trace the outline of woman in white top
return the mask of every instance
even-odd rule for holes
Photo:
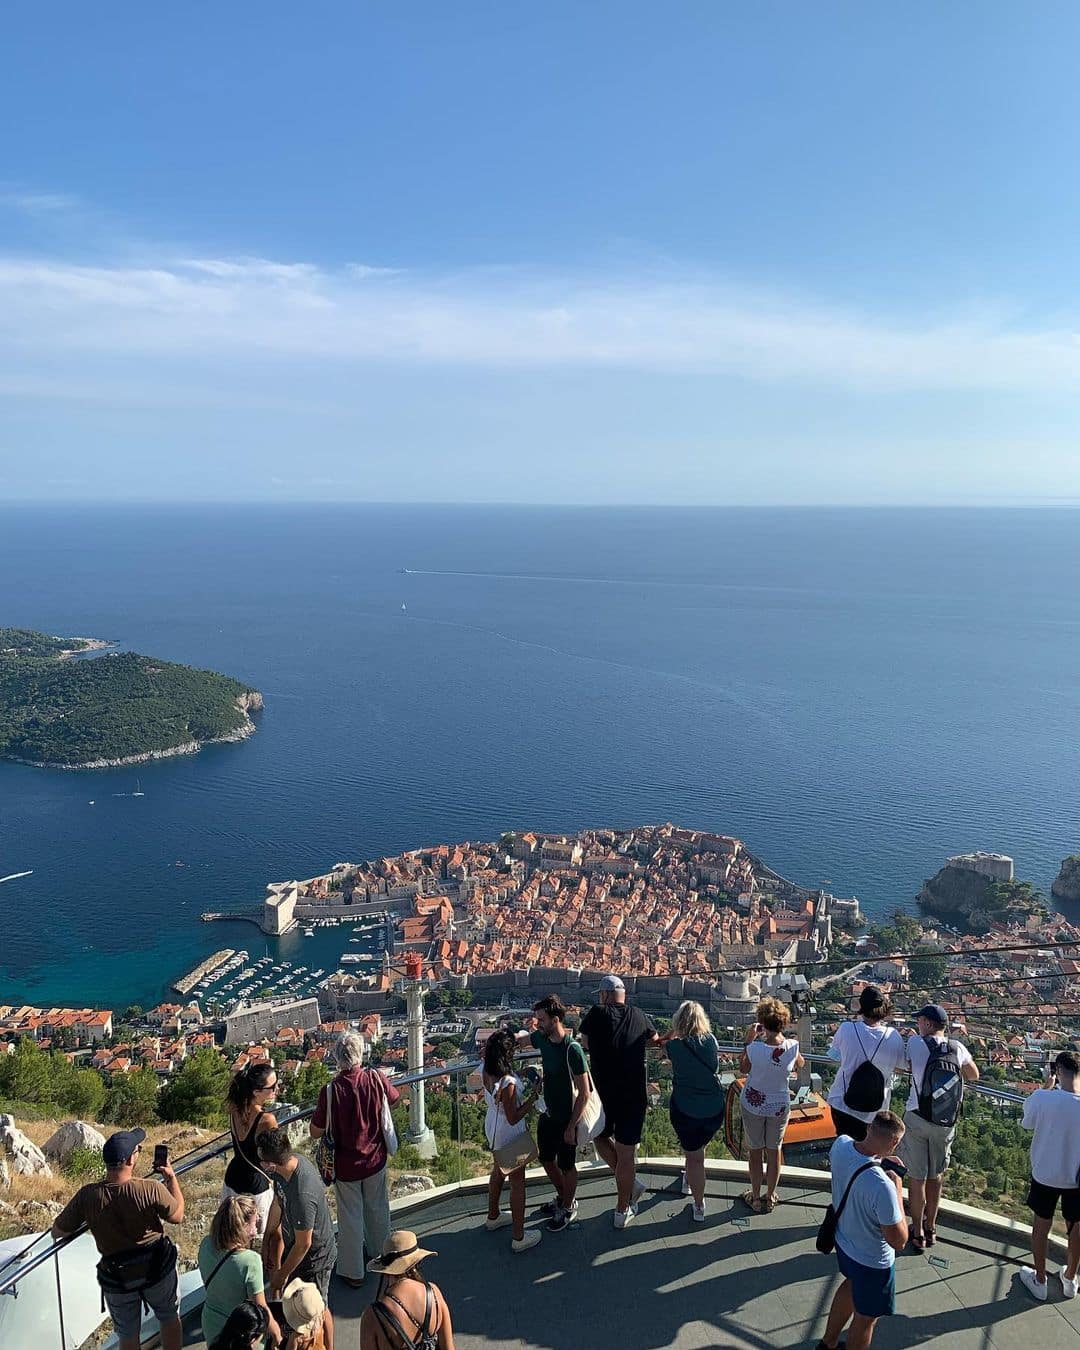
[[[906,1067],[907,1053],[905,1041],[900,1032],[885,1024],[893,1011],[884,993],[873,985],[867,985],[859,995],[859,1008],[862,1018],[841,1023],[830,1045],[829,1055],[840,1064],[827,1097],[837,1135],[847,1135],[857,1141],[865,1140],[868,1125],[879,1110],[889,1110],[893,1075],[896,1070]],[[882,1101],[872,1109],[858,1109],[845,1099],[853,1077],[860,1065],[868,1061],[881,1073],[884,1085]]]
[[[789,1076],[805,1063],[797,1040],[784,1037],[791,1016],[787,1006],[775,998],[765,998],[757,1006],[757,1021],[747,1034],[739,1068],[747,1074],[741,1097],[744,1130],[749,1150],[750,1188],[740,1198],[754,1212],[771,1212],[775,1205],[782,1158],[782,1142],[790,1114]],[[760,1197],[764,1178],[766,1194]]]
[[[483,1080],[487,1112],[485,1123],[485,1136],[493,1152],[527,1135],[529,1130],[527,1121],[534,1109],[539,1090],[535,1085],[526,1093],[520,1078],[514,1072],[515,1037],[509,1032],[498,1029],[488,1038],[484,1052]],[[540,1242],[542,1234],[535,1228],[526,1233],[524,1227],[525,1201],[525,1163],[506,1174],[494,1159],[489,1184],[489,1211],[485,1226],[490,1231],[512,1223],[512,1251],[523,1252]],[[510,1192],[510,1215],[500,1211],[500,1197],[508,1175]]]

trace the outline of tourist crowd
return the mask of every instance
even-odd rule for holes
[[[212,1350],[280,1344],[290,1350],[334,1350],[334,1322],[328,1303],[332,1273],[357,1286],[373,1270],[381,1280],[361,1325],[362,1350],[453,1350],[452,1318],[443,1295],[423,1274],[428,1252],[409,1231],[391,1232],[387,1163],[397,1144],[389,1109],[400,1099],[391,1081],[363,1062],[363,1040],[348,1032],[334,1045],[338,1073],[322,1090],[310,1124],[317,1162],[299,1153],[272,1111],[277,1079],[271,1064],[248,1065],[231,1083],[227,1102],[233,1150],[218,1211],[197,1256],[204,1287],[203,1334]],[[511,1252],[524,1253],[541,1241],[540,1227],[526,1225],[526,1168],[539,1161],[554,1191],[538,1212],[550,1233],[562,1232],[577,1218],[578,1150],[591,1141],[615,1178],[614,1228],[633,1223],[647,1188],[635,1171],[648,1105],[646,1052],[662,1046],[673,1071],[669,1116],[686,1158],[682,1182],[694,1222],[706,1222],[705,1150],[723,1128],[727,1090],[719,1078],[720,1049],[702,1005],[684,1001],[665,1034],[631,1003],[618,976],[606,976],[575,1037],[562,1002],[552,994],[536,1002],[527,1030],[498,1029],[486,1041],[482,1074],[487,1139],[492,1155],[486,1229],[511,1228]],[[978,1079],[978,1069],[963,1043],[948,1035],[945,1009],[928,1003],[906,1033],[890,1024],[892,1010],[882,992],[870,985],[861,992],[857,1015],[839,1025],[829,1051],[838,1068],[827,1099],[838,1135],[830,1150],[832,1200],[818,1239],[819,1251],[834,1252],[840,1276],[819,1350],[866,1350],[878,1319],[895,1311],[895,1255],[909,1245],[919,1253],[934,1245],[942,1190],[966,1084]],[[100,1250],[99,1283],[123,1350],[136,1350],[144,1306],[159,1319],[163,1350],[181,1350],[176,1249],[163,1227],[184,1220],[185,1200],[167,1158],[154,1156],[155,1178],[134,1176],[145,1132],[117,1132],[105,1143],[106,1180],[83,1186],[55,1221],[56,1237],[88,1226]],[[1080,1262],[1080,1059],[1066,1049],[1024,1105],[1023,1126],[1031,1132],[1032,1264],[1019,1277],[1035,1300],[1048,1299],[1048,1237],[1059,1204],[1068,1232],[1068,1256],[1058,1275],[1064,1298],[1076,1297]],[[789,1081],[805,1064],[784,1003],[765,997],[744,1040],[740,1105],[749,1157],[750,1184],[739,1199],[753,1213],[768,1213],[775,1205],[792,1102]],[[903,1116],[891,1110],[894,1072],[911,1074]],[[525,1044],[539,1052],[542,1074],[515,1062]],[[336,1197],[336,1228],[327,1198],[331,1186]]]

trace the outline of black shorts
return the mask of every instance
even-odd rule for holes
[[[680,1144],[685,1152],[695,1152],[706,1147],[723,1127],[725,1117],[723,1111],[712,1117],[699,1118],[687,1116],[672,1102],[669,1106],[670,1119]]]
[[[1045,1185],[1032,1178],[1027,1199],[1028,1206],[1038,1218],[1048,1221],[1053,1220],[1060,1197],[1062,1217],[1069,1231],[1080,1218],[1080,1188],[1059,1189]]]
[[[858,1142],[865,1140],[868,1127],[867,1123],[856,1116],[851,1115],[833,1106],[830,1106],[833,1122],[838,1136],[845,1135]]]
[[[635,1146],[641,1141],[647,1109],[645,1105],[631,1105],[615,1102],[610,1106],[602,1099],[605,1117],[605,1125],[598,1138],[613,1139],[618,1143],[625,1146]]]
[[[576,1144],[566,1144],[564,1136],[568,1121],[557,1121],[544,1112],[539,1117],[537,1123],[537,1140],[538,1158],[541,1163],[555,1162],[560,1170],[566,1172],[574,1169],[576,1165]]]

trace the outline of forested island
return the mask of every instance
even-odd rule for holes
[[[0,757],[39,766],[72,769],[105,767],[194,752],[207,743],[243,739],[255,730],[250,714],[263,706],[262,694],[227,676],[129,652],[107,652],[110,644],[99,639],[56,637],[26,629],[0,628]]]

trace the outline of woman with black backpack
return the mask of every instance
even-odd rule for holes
[[[842,1023],[835,1034],[828,1053],[840,1064],[827,1098],[837,1135],[846,1135],[857,1141],[865,1140],[868,1124],[880,1110],[889,1110],[893,1073],[906,1066],[907,1056],[904,1038],[896,1029],[885,1024],[892,1013],[891,1005],[880,989],[867,984],[859,995],[859,1017]]]

